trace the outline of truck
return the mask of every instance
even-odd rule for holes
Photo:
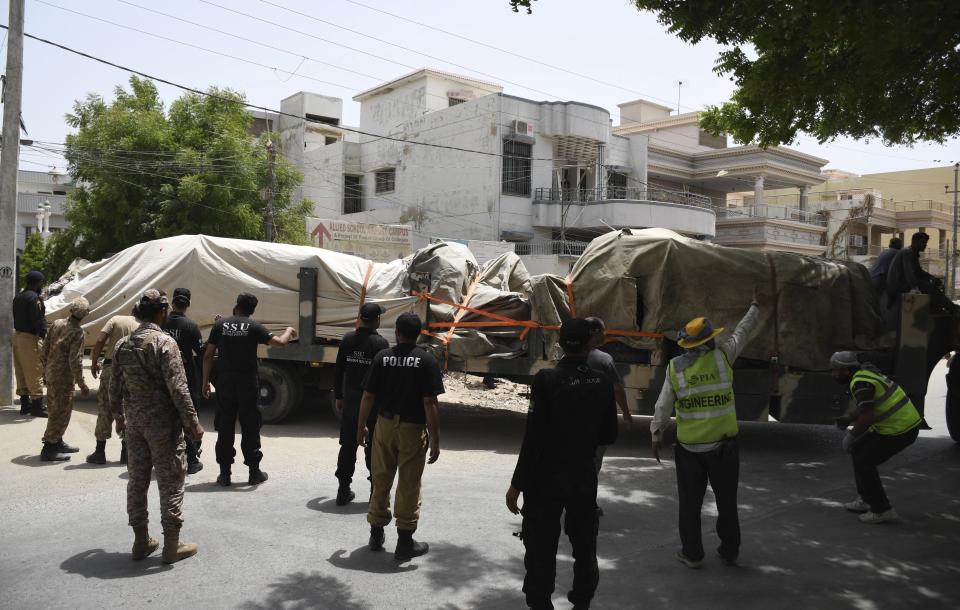
[[[261,347],[260,356],[261,409],[266,423],[280,423],[304,402],[319,407],[333,404],[328,391],[333,387],[338,341],[316,336],[317,304],[317,268],[302,267],[299,271],[299,302],[298,339],[285,347]],[[738,420],[830,425],[846,415],[851,407],[847,388],[837,383],[828,370],[801,370],[780,364],[780,357],[776,354],[765,360],[741,358],[734,364]],[[949,313],[933,313],[929,295],[908,293],[903,295],[895,345],[891,349],[861,352],[861,361],[871,362],[899,383],[921,412],[925,407],[928,381],[937,363],[957,347],[958,319]],[[665,378],[667,362],[680,352],[674,341],[665,336],[651,349],[635,349],[621,343],[610,343],[605,346],[622,374],[632,414],[653,415],[656,400]],[[523,356],[509,359],[477,358],[453,359],[446,362],[447,369],[473,375],[497,377],[528,384],[537,371],[554,365],[544,331],[535,327],[526,336]],[[960,363],[959,359],[948,377],[948,397],[945,406],[949,431],[953,439],[960,442]],[[429,277],[414,278],[412,293],[430,285]]]

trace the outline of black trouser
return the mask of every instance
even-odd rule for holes
[[[852,459],[857,490],[861,498],[870,506],[870,510],[875,513],[881,513],[890,509],[891,505],[885,493],[877,467],[913,443],[917,439],[919,432],[919,427],[907,432],[893,436],[884,435],[868,432],[854,443],[852,454]]]
[[[523,588],[528,606],[532,608],[553,608],[550,598],[555,588],[556,560],[560,531],[560,516],[565,512],[563,527],[573,548],[574,566],[573,586],[567,597],[574,604],[587,605],[593,597],[598,585],[597,540],[599,521],[596,509],[596,484],[591,492],[558,497],[547,494],[524,492],[522,530],[521,534],[525,548],[524,564],[526,569]]]
[[[188,464],[193,464],[199,462],[199,452],[201,445],[201,441],[195,441],[192,439],[191,432],[184,428],[184,435],[187,460]],[[193,403],[196,410],[199,414],[199,394],[195,392],[191,386],[190,391]]]
[[[221,375],[218,381],[216,394],[218,406],[215,418],[215,428],[218,433],[215,449],[217,461],[223,471],[229,471],[237,451],[234,447],[235,431],[235,424],[238,418],[241,430],[241,448],[244,458],[244,463],[252,469],[258,468],[262,458],[260,432],[262,424],[262,417],[258,406],[259,390],[257,378],[244,378]]]
[[[355,472],[356,464],[358,425],[360,402],[360,396],[345,396],[344,407],[341,414],[340,437],[340,447],[335,475],[341,488],[349,488]],[[364,449],[365,464],[368,472],[368,481],[371,468],[371,441],[378,415],[373,411],[368,418],[367,423],[368,434],[367,443]]]
[[[739,451],[736,439],[726,439],[719,448],[708,452],[699,453],[686,450],[678,443],[675,448],[675,453],[679,506],[679,529],[684,555],[691,560],[700,561],[704,556],[701,528],[701,510],[708,480],[714,493],[718,512],[716,530],[721,541],[720,554],[733,561],[738,557],[740,544],[740,531],[738,518],[737,497],[739,470]]]

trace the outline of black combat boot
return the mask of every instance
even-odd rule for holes
[[[44,442],[40,457],[41,461],[49,462],[52,461],[67,461],[71,459],[71,456],[62,453],[58,451],[58,447],[56,443],[48,443]]]
[[[370,551],[384,551],[385,532],[383,527],[371,525],[368,546]]]
[[[31,401],[29,396],[20,396],[20,415],[28,415],[31,410]]]
[[[217,479],[218,485],[225,487],[231,487],[231,472],[229,468],[225,469],[221,467],[221,472]]]
[[[248,485],[258,485],[268,480],[268,474],[258,468],[251,467],[249,473],[248,481]]]
[[[96,447],[95,451],[86,458],[86,462],[91,464],[104,465],[106,464],[105,447],[107,441],[97,441]]]
[[[121,446],[120,463],[125,466],[128,462],[127,446],[124,440],[121,440]]]
[[[77,453],[79,450],[79,448],[68,444],[64,442],[62,438],[56,445],[57,450],[61,453]]]
[[[48,417],[48,413],[43,401],[43,397],[39,398],[31,398],[31,409],[30,413],[33,417],[46,418]]]
[[[418,542],[413,539],[413,532],[409,530],[398,530],[398,540],[394,556],[396,560],[402,561],[406,561],[416,557],[421,556],[427,553],[430,546],[426,543]]]
[[[349,486],[341,486],[339,487],[335,502],[336,506],[344,506],[348,504],[355,499],[355,493],[351,490]]]

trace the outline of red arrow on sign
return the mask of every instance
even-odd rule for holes
[[[312,237],[318,237],[319,241],[319,247],[323,248],[324,240],[324,235],[326,235],[327,239],[332,239],[332,235],[328,230],[323,223],[318,223],[318,224],[311,234]]]

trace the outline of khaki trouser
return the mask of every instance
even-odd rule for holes
[[[104,364],[99,375],[100,381],[100,385],[97,394],[97,419],[95,429],[95,439],[98,441],[105,441],[111,438],[112,434],[111,430],[114,419],[109,406],[109,383],[111,372],[111,364]]]
[[[419,518],[421,503],[421,479],[425,465],[428,446],[428,437],[426,425],[400,422],[399,415],[389,419],[380,416],[373,436],[372,465],[372,492],[369,504],[368,521],[371,525],[383,527],[391,522],[390,495],[395,475],[399,472],[395,502],[395,515],[398,530],[416,531]]]
[[[32,398],[43,398],[43,366],[41,362],[41,340],[39,336],[24,332],[15,332],[13,341],[16,382],[16,395],[21,396],[28,396]]]

